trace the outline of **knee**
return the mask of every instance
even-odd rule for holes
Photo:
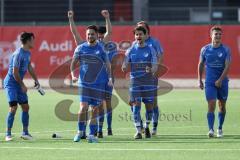
[[[18,107],[10,107],[9,112],[13,114],[14,116],[16,114],[17,108]]]

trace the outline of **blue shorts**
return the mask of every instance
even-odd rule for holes
[[[85,102],[89,104],[87,105],[96,106],[102,105],[101,104],[104,97],[105,89],[105,84],[88,84],[90,85],[83,84],[85,85],[81,84],[80,83],[79,88],[80,102]]]
[[[205,91],[206,99],[209,100],[216,100],[216,99],[220,100],[224,100],[226,101],[228,97],[228,82],[224,83],[223,82],[221,88],[217,88],[214,84],[205,84]]]
[[[6,87],[5,90],[9,104],[13,102],[16,102],[20,104],[27,104],[28,102],[28,98],[27,94],[22,91],[21,87],[16,87],[12,88],[14,87],[9,88],[11,87]]]
[[[146,104],[149,103],[154,103],[154,97],[157,95],[155,95],[157,87],[154,85],[145,86],[147,85],[143,86],[137,86],[131,87],[129,91],[130,93],[130,104],[134,102],[142,102]]]

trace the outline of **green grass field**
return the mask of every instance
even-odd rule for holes
[[[112,159],[117,160],[133,159],[142,160],[150,159],[177,160],[206,160],[210,159],[223,160],[235,160],[239,158],[240,154],[240,113],[239,102],[240,98],[238,90],[230,90],[227,106],[227,115],[225,120],[224,131],[225,137],[221,139],[214,138],[209,140],[206,135],[207,131],[206,113],[207,109],[203,91],[195,89],[184,90],[176,89],[169,93],[159,97],[159,104],[161,111],[165,116],[161,116],[158,128],[158,136],[150,139],[134,140],[133,137],[135,130],[130,118],[130,109],[124,102],[120,101],[120,103],[114,111],[113,118],[113,130],[114,136],[110,137],[106,136],[100,140],[98,144],[88,144],[85,139],[79,143],[74,143],[72,140],[75,134],[77,126],[77,122],[68,122],[58,119],[55,114],[55,107],[57,103],[64,99],[70,99],[74,100],[70,111],[77,113],[78,107],[78,96],[73,96],[60,94],[53,91],[48,90],[45,96],[40,96],[35,90],[29,91],[29,99],[31,107],[30,116],[30,131],[35,140],[33,141],[24,141],[19,138],[21,133],[21,124],[19,112],[15,118],[14,129],[13,127],[14,142],[4,142],[5,119],[8,110],[8,106],[4,92],[0,90],[0,160],[8,160],[12,159],[27,160],[38,160],[36,159],[56,160],[65,159],[63,160],[79,159],[94,160],[98,159],[108,160]],[[63,137],[60,139],[52,139],[51,135],[55,132],[59,133]],[[215,129],[217,126],[217,118],[215,124]]]

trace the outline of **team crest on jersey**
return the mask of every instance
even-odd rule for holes
[[[223,53],[219,52],[218,55],[218,57],[222,57],[223,55]]]
[[[97,51],[94,53],[99,54],[100,54],[100,51]]]
[[[148,57],[149,53],[148,52],[144,52],[144,57]]]

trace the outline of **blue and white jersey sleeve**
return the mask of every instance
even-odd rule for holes
[[[226,54],[225,61],[230,62],[231,62],[231,52],[230,48],[226,47],[224,47],[226,52]]]
[[[13,58],[13,67],[15,67],[20,68],[21,60],[22,59],[21,55],[19,51],[18,51],[14,53]]]
[[[152,58],[152,64],[157,64],[158,63],[157,56],[157,52],[151,47],[150,47]]]
[[[202,46],[200,53],[200,57],[199,58],[201,62],[205,63],[206,59],[205,56],[206,46],[204,46],[203,48]]]
[[[80,56],[81,46],[78,46],[75,50],[73,55],[73,59],[80,59]]]
[[[126,64],[130,62],[131,62],[130,53],[131,53],[131,49],[129,48],[125,53],[124,63]]]
[[[161,44],[159,40],[155,39],[154,41],[154,45],[156,52],[157,56],[163,55],[163,51],[164,52]]]

